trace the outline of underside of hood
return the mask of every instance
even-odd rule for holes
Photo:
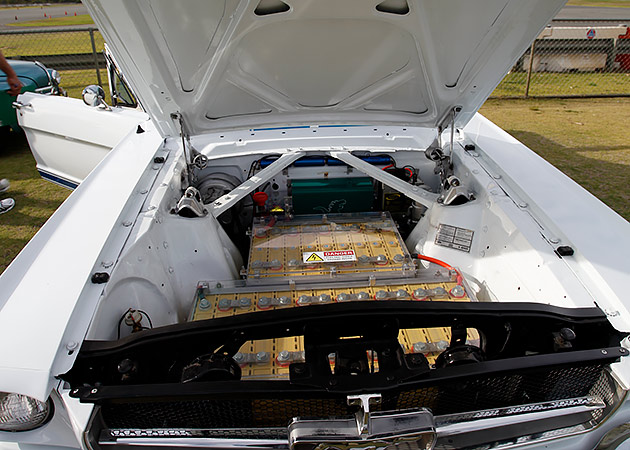
[[[452,112],[456,110],[456,124],[461,127],[470,119],[533,39],[563,5],[563,0],[191,0],[183,2],[168,0],[84,0],[132,87],[164,135],[179,134],[179,129],[170,117],[172,113],[181,112],[192,134],[218,129],[303,123],[399,123],[418,126],[437,127],[450,122]]]

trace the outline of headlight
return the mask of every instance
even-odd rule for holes
[[[42,402],[36,399],[23,395],[12,393],[6,393],[0,392],[0,431],[26,431],[34,429],[46,423],[52,415],[52,404],[50,401],[46,402]]]
[[[52,78],[56,81],[57,84],[59,84],[61,79],[60,75],[58,71],[53,69],[50,73]]]

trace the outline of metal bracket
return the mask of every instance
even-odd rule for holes
[[[279,158],[267,167],[241,184],[230,192],[215,200],[209,207],[212,215],[216,218],[233,206],[248,195],[255,189],[261,185],[266,181],[279,173],[306,153],[298,151],[291,151],[284,154]]]
[[[333,157],[340,160],[371,177],[383,183],[389,187],[403,194],[413,200],[429,208],[436,202],[439,196],[438,194],[429,192],[417,186],[412,185],[381,169],[377,167],[365,162],[346,151],[329,151],[328,154]]]
[[[359,406],[359,411],[354,415],[357,423],[357,428],[360,435],[363,436],[369,435],[372,431],[370,417],[371,412],[370,409],[370,404],[380,404],[382,400],[382,396],[379,394],[362,394],[358,395],[349,395],[347,398],[348,405],[353,406]]]

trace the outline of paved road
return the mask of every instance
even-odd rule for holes
[[[68,4],[67,5],[55,6],[28,7],[18,8],[14,7],[8,8],[0,8],[0,30],[19,30],[23,28],[14,26],[9,26],[6,24],[24,21],[43,20],[51,16],[54,18],[67,15],[78,15],[87,14],[87,10],[83,4]],[[17,15],[18,21],[14,20]],[[43,17],[45,13],[47,17]],[[27,28],[32,30],[32,27]]]

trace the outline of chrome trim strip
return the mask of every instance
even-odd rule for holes
[[[271,449],[280,450],[289,448],[287,441],[279,440],[238,439],[200,438],[124,438],[118,439],[114,442],[99,442],[99,445],[119,445],[140,446],[163,447],[180,447],[193,448],[197,447],[212,448],[240,448],[267,450]]]
[[[552,429],[573,429],[562,436],[574,434],[597,425],[591,422],[591,415],[593,411],[605,409],[607,405],[598,397],[583,397],[579,398],[487,410],[472,411],[460,414],[453,414],[434,417],[438,448],[441,439],[458,437],[473,444],[478,433],[487,433],[495,428],[499,432],[510,426],[518,426],[523,434],[532,434],[545,433],[544,430],[530,430],[541,425],[543,429],[547,423],[554,423]],[[120,430],[102,430],[107,437],[99,439],[99,444],[106,446],[110,445],[171,447],[238,448],[269,450],[285,450],[290,448],[288,440],[278,439],[231,439],[198,437],[204,430],[193,430],[175,429],[163,431],[174,437],[166,435],[151,437],[116,436],[116,434],[141,434],[146,430]],[[380,412],[376,416],[385,415],[396,416],[395,412]],[[160,430],[149,430],[150,433],[160,433]],[[353,418],[348,420],[355,426]],[[402,411],[403,414],[411,411]]]
[[[555,410],[530,413],[508,417],[499,417],[476,420],[462,423],[455,423],[443,426],[436,425],[439,437],[448,436],[481,431],[486,431],[495,428],[518,424],[523,425],[527,423],[537,422],[554,418],[564,417],[568,419],[573,416],[591,412],[598,409],[602,409],[606,406],[601,401],[601,405],[579,406],[563,409],[560,413]]]

